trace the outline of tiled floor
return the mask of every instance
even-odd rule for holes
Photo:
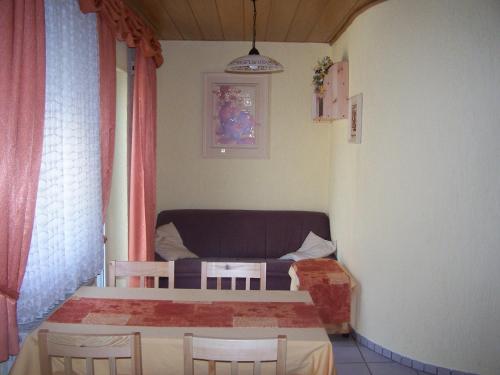
[[[426,373],[404,366],[385,357],[380,355],[373,351],[365,347],[360,345],[350,337],[346,338],[340,335],[331,336],[333,346],[337,375],[426,375]]]

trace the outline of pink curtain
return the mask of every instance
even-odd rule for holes
[[[138,47],[136,55],[133,107],[131,147],[129,224],[129,260],[154,260],[154,238],[156,207],[156,67],[153,59],[145,56],[141,48]]]
[[[125,41],[130,48],[137,47],[142,50],[145,56],[152,57],[157,67],[161,66],[163,62],[162,52],[160,42],[155,38],[151,29],[127,6],[123,0],[79,0],[80,9],[83,13],[96,12],[100,14],[101,18],[114,32],[116,39]]]
[[[98,24],[99,49],[100,95],[100,139],[101,161],[102,197],[102,208],[103,222],[105,219],[110,196],[114,150],[116,118],[116,44],[114,33],[100,13],[97,18]]]
[[[115,39],[125,41],[130,48],[136,47],[140,54],[154,61],[155,68],[160,66],[163,62],[163,58],[160,44],[149,27],[121,0],[79,0],[80,8],[83,13],[96,12],[98,16],[99,50],[100,56],[100,115],[101,161],[103,220],[105,220],[106,213],[110,195],[114,149],[116,114],[116,60]],[[156,92],[156,81],[150,89]]]
[[[110,191],[114,141],[115,109],[115,88],[116,76],[114,71],[115,48],[112,42],[111,33],[116,39],[126,41],[128,47],[136,47],[136,66],[134,88],[130,170],[129,223],[129,260],[154,260],[154,230],[156,211],[156,68],[162,65],[163,58],[160,44],[149,27],[121,0],[79,0],[80,8],[83,13],[97,12],[99,16],[100,52],[106,54],[100,57],[101,80],[100,84],[101,96],[101,145],[103,192],[103,215],[105,214]]]
[[[8,356],[17,354],[19,350],[16,307],[20,289],[26,265],[31,239],[42,150],[45,96],[45,41],[44,4],[43,0],[0,0],[0,203],[0,361],[6,360]]]

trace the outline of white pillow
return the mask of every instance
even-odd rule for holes
[[[175,260],[183,258],[197,258],[198,256],[187,249],[184,245],[181,237],[173,223],[169,223],[156,228],[155,245],[156,253],[166,260]]]
[[[318,236],[311,231],[306,238],[303,243],[301,247],[295,252],[289,253],[279,258],[282,259],[291,259],[297,261],[304,259],[322,258],[328,256],[336,251],[336,246],[330,241],[328,241]]]

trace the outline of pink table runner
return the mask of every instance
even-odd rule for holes
[[[139,326],[172,327],[270,327],[285,328],[289,327],[302,328],[323,327],[314,305],[300,302],[231,302],[227,301],[197,302],[158,300],[124,299],[92,298],[74,297],[67,301],[48,318],[48,322]]]

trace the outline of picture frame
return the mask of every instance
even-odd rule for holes
[[[203,123],[203,158],[247,158],[262,159],[269,158],[269,130],[268,117],[269,95],[269,77],[265,75],[251,75],[220,73],[204,73],[204,100]]]
[[[362,93],[357,95],[356,95],[349,98],[348,113],[348,141],[351,143],[360,144],[362,135],[362,115],[363,101],[363,97]]]

